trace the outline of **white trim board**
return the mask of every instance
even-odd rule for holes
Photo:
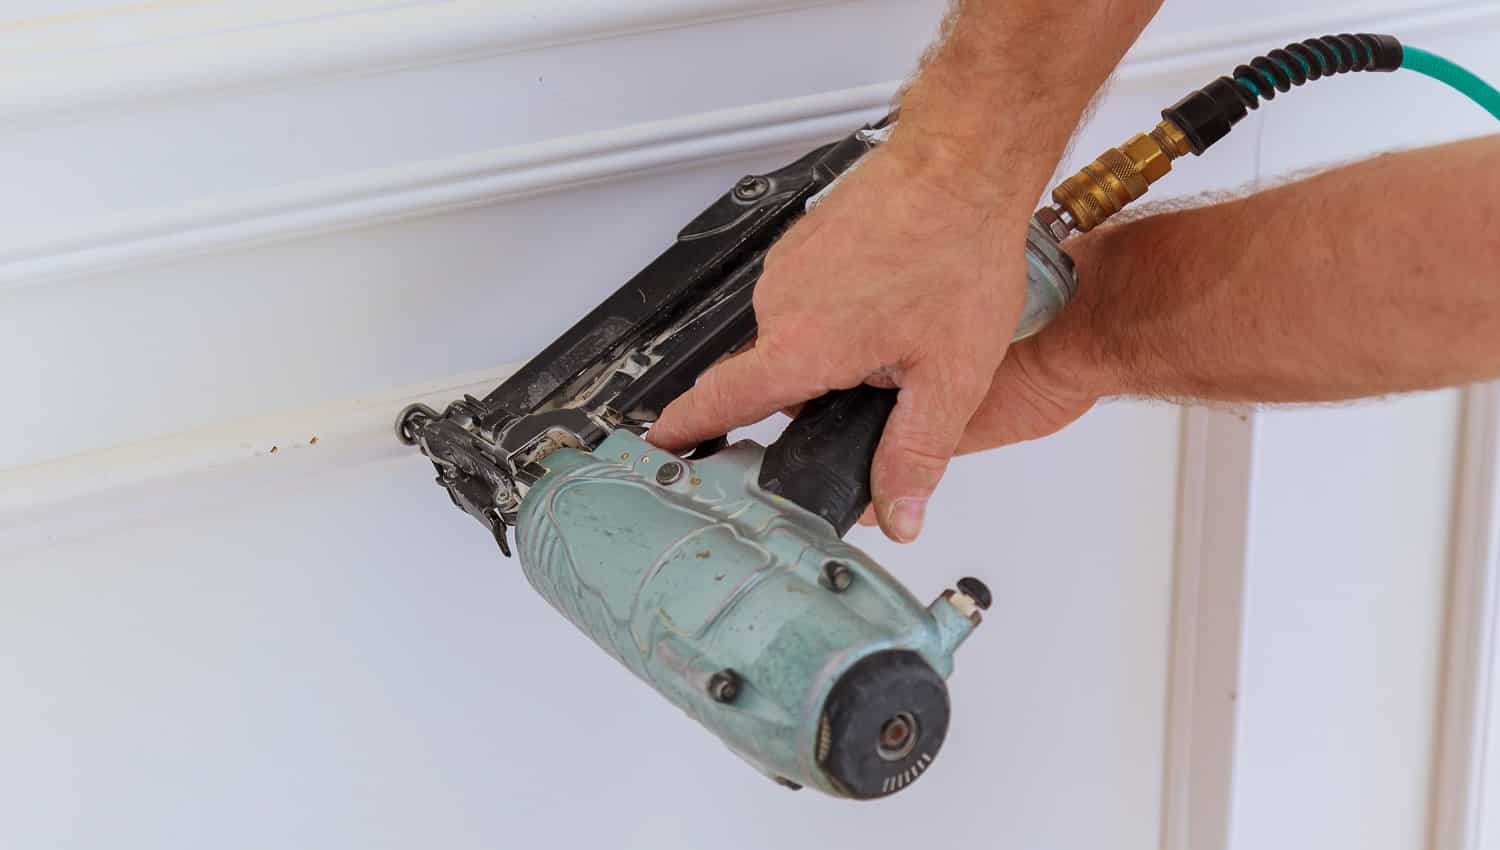
[[[118,218],[72,220],[68,233],[12,245],[0,253],[0,289],[122,268],[198,253],[435,213],[458,207],[493,203],[725,157],[748,156],[830,139],[879,114],[897,89],[898,81],[885,82],[623,127],[222,196]],[[1216,74],[1269,45],[1313,33],[1353,28],[1386,29],[1417,33],[1500,25],[1500,3],[1441,4],[1415,12],[1399,7],[1343,9],[1303,17],[1274,19],[1258,26],[1174,34],[1144,41],[1126,60],[1116,80],[1138,84],[1177,74]],[[682,26],[722,18],[825,5],[829,2],[766,3],[747,0],[661,0],[647,4],[592,3],[565,14],[554,10],[538,18],[575,41],[609,38],[646,27]],[[482,22],[466,21],[465,38],[485,39],[493,50],[538,49],[556,42],[556,33],[501,27],[485,37]],[[306,25],[360,27],[374,24],[357,15],[315,19]],[[117,94],[107,100],[109,107],[139,103],[143,93]],[[469,55],[455,43],[431,55],[453,61]],[[255,69],[276,68],[283,60],[274,55],[257,55]],[[425,24],[435,32],[458,24],[440,14]],[[222,84],[226,74],[206,65],[197,72]],[[290,77],[308,82],[316,76],[312,70],[291,68]],[[507,20],[536,4],[505,4]],[[24,89],[24,97],[42,97],[15,77],[7,85]],[[403,35],[402,44],[423,44],[423,31]],[[127,74],[112,65],[111,85],[122,85]],[[0,89],[0,115],[8,115],[4,89]],[[69,102],[65,95],[47,95],[49,103]],[[324,56],[328,46],[296,55]],[[466,9],[474,3],[464,0],[453,9]]]
[[[268,240],[296,237],[480,204],[491,204],[708,160],[813,144],[842,134],[883,112],[897,88],[895,83],[873,85],[700,114],[315,181],[205,201],[138,216],[86,223],[64,238],[0,251],[0,289]]]
[[[87,536],[187,510],[202,502],[230,499],[246,487],[282,486],[309,475],[399,458],[414,463],[421,461],[416,450],[398,443],[393,426],[398,412],[407,404],[420,401],[438,409],[466,394],[482,395],[509,376],[520,364],[512,364],[495,369],[461,375],[429,384],[263,416],[0,471],[0,552],[15,551]]]
[[[0,21],[22,45],[0,58],[0,114],[7,122],[82,109],[117,108],[155,98],[197,96],[340,76],[369,74],[694,25],[743,16],[781,13],[850,0],[588,0],[560,3],[553,0],[398,0],[377,4],[292,0],[270,0],[254,4],[161,2],[113,4],[102,12],[67,15],[32,15]],[[1199,31],[1148,36],[1127,59],[1123,70],[1129,77],[1184,70],[1208,63],[1238,63],[1279,42],[1345,30],[1399,30],[1398,35],[1495,19],[1500,11],[1494,2],[1429,2],[1413,10],[1411,2],[1351,3],[1340,8],[1266,20],[1250,13],[1244,22]],[[111,38],[99,19],[129,18],[128,34]],[[128,52],[151,49],[150,62]],[[184,14],[183,6],[198,7],[196,17]]]
[[[588,0],[581,2],[546,0],[409,0],[383,3],[360,11],[324,9],[329,3],[304,4],[301,0],[270,0],[184,22],[183,3],[119,4],[135,7],[130,36],[114,40],[97,35],[90,16],[36,30],[49,35],[46,52],[14,51],[0,62],[0,117],[8,124],[82,110],[127,108],[155,98],[196,97],[353,75],[362,75],[695,25],[725,19],[823,5],[840,0]]]
[[[1496,627],[1500,611],[1500,476],[1500,382],[1470,387],[1465,395],[1458,469],[1442,675],[1439,691],[1440,710],[1436,741],[1429,847],[1433,850],[1483,850],[1485,835],[1498,830],[1484,811],[1489,770],[1491,721],[1495,706]]]
[[[1162,850],[1226,850],[1230,837],[1233,796],[1245,571],[1248,559],[1255,420],[1253,411],[1188,407],[1183,412],[1176,563],[1174,573],[1160,844]]]

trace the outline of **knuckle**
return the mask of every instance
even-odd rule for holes
[[[909,444],[896,447],[895,460],[910,470],[924,473],[941,474],[948,464],[951,453],[938,450],[926,445],[913,445]]]
[[[915,382],[928,400],[928,406],[933,420],[948,420],[967,419],[977,408],[989,391],[994,378],[994,372],[986,372],[977,366],[973,359],[965,357],[961,363],[941,365],[913,370],[921,377]]]
[[[816,341],[822,333],[821,322],[818,317],[802,311],[783,316],[777,323],[773,334],[782,348],[795,348],[806,346],[809,340]]]
[[[885,489],[897,480],[915,482],[919,487],[930,488],[941,478],[948,465],[951,454],[933,446],[909,442],[899,442],[892,445],[887,451],[881,452],[872,471],[872,479],[878,479],[879,489]]]
[[[778,324],[756,349],[760,358],[755,377],[760,389],[773,393],[778,389],[794,387],[819,392],[826,391],[830,366],[837,360],[828,347],[819,343],[820,336],[805,331],[806,326],[800,319]]]
[[[976,369],[966,369],[953,377],[951,386],[956,402],[963,403],[969,403],[976,406],[979,399],[986,395],[993,380],[993,374],[988,374]]]
[[[766,254],[763,261],[763,278],[772,274],[772,270],[780,267],[791,251],[791,241],[785,237],[792,236],[795,232],[795,228],[786,232],[783,238],[777,241]]]
[[[700,411],[707,416],[721,416],[726,414],[732,406],[735,395],[733,382],[724,368],[720,367],[709,374],[704,381],[700,383],[697,389],[700,397]]]
[[[766,269],[754,289],[751,300],[753,312],[762,325],[766,324],[770,318],[774,307],[773,294],[771,290],[774,285],[775,277],[772,273],[768,259]]]
[[[762,323],[758,331],[755,346],[747,354],[755,353],[759,356],[773,359],[782,355],[791,345],[792,337],[787,333],[785,321]]]

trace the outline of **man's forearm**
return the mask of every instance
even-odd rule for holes
[[[1488,138],[1383,156],[1235,201],[1157,216],[1094,232],[1074,245],[1083,292],[1046,344],[1057,352],[1050,359],[1077,373],[1101,395],[1121,394],[1264,402],[1326,401],[1452,385],[1500,376],[1500,135]]]
[[[1041,194],[1086,106],[1161,5],[1161,0],[957,0],[945,38],[935,47],[901,100],[902,121],[895,142],[920,151],[920,159],[936,173],[985,191],[997,186],[1021,204],[1031,205]],[[1080,32],[1088,33],[1087,46],[1080,46]]]

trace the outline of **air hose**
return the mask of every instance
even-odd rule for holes
[[[1171,171],[1171,161],[1188,153],[1199,155],[1230,132],[1250,111],[1307,82],[1350,72],[1412,70],[1452,86],[1500,120],[1500,92],[1471,72],[1446,59],[1418,48],[1404,47],[1393,35],[1343,34],[1307,39],[1255,58],[1188,95],[1162,112],[1162,120],[1155,128],[1109,150],[1053,190],[1054,206],[1038,211],[1037,220],[1060,240],[1073,231],[1089,231],[1146,193],[1149,186]]]
[[[1402,67],[1445,83],[1467,96],[1500,120],[1500,91],[1483,80],[1472,72],[1445,58],[1415,47],[1405,47]]]

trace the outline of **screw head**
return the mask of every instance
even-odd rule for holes
[[[682,464],[674,461],[666,463],[659,467],[655,476],[658,484],[665,485],[669,485],[674,483],[681,479],[684,473],[684,468]]]
[[[826,588],[836,593],[840,593],[848,589],[853,579],[853,572],[846,563],[839,561],[829,561],[824,564],[820,583]]]
[[[980,610],[988,610],[992,603],[992,594],[988,587],[979,579],[972,577],[963,577],[957,583],[957,589],[972,599]]]
[[[741,680],[738,674],[731,669],[726,668],[715,673],[710,677],[707,688],[709,695],[715,700],[721,703],[732,703],[737,697],[740,690]]]
[[[733,193],[736,198],[743,201],[749,201],[758,199],[764,196],[770,189],[770,183],[766,178],[757,176],[746,176],[736,184]]]

